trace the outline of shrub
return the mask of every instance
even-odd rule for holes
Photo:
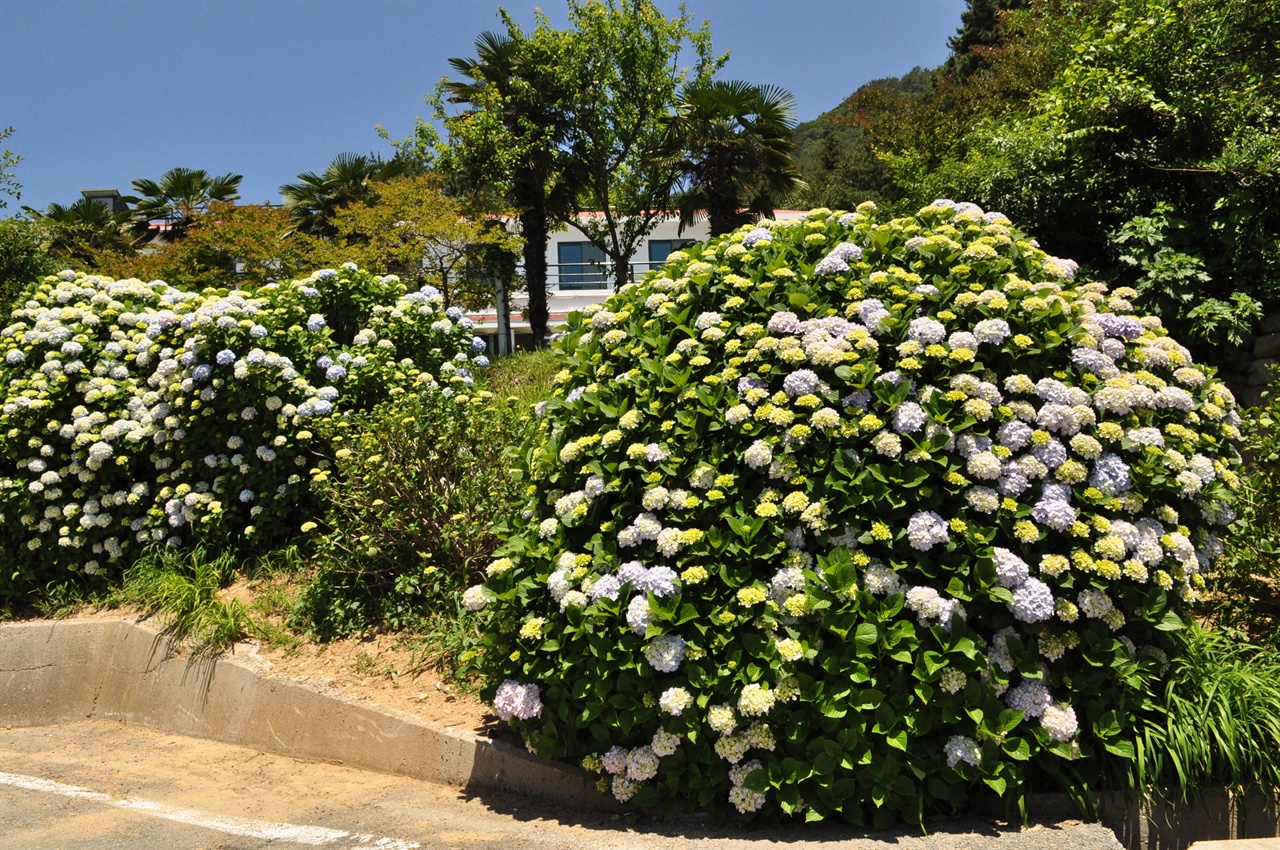
[[[1247,632],[1252,639],[1277,647],[1277,626],[1280,622],[1280,399],[1273,390],[1261,407],[1245,410],[1240,445],[1245,460],[1237,508],[1238,516],[1228,529],[1224,557],[1218,560],[1209,578],[1204,608],[1219,625]]]
[[[446,312],[433,289],[408,294],[395,277],[375,277],[352,266],[250,291],[210,289],[194,294],[165,285],[63,272],[43,281],[0,333],[0,434],[0,544],[12,555],[0,578],[0,599],[20,597],[35,586],[67,578],[67,571],[106,574],[139,542],[179,546],[192,540],[241,541],[260,547],[297,533],[300,521],[312,511],[310,481],[330,475],[318,426],[329,418],[421,392],[448,395],[469,383],[470,352],[483,347],[458,311]],[[331,326],[355,322],[360,329],[346,345],[335,341]]]
[[[1058,782],[1084,798],[1101,783],[1123,781],[1133,757],[1134,712],[1161,674],[1202,569],[1222,547],[1209,529],[1230,520],[1238,420],[1230,394],[1150,317],[1130,316],[1133,291],[1073,282],[1075,264],[1047,256],[1003,216],[939,200],[910,217],[890,219],[868,203],[843,216],[820,209],[795,222],[767,223],[672,255],[666,267],[569,323],[557,385],[524,468],[534,487],[483,582],[463,597],[488,617],[483,662],[497,710],[542,757],[578,760],[620,799],[789,815],[815,821],[834,816],[877,825],[960,809],[969,794],[987,788],[1020,805],[1032,783]]]
[[[522,443],[532,415],[510,402],[483,391],[447,399],[437,395],[385,403],[366,415],[331,421],[325,429],[337,450],[333,476],[316,490],[328,508],[327,529],[315,556],[320,569],[303,594],[299,608],[299,624],[324,637],[335,637],[381,625],[399,628],[419,626],[424,618],[454,606],[457,593],[477,579],[499,541],[490,529],[493,517],[508,512],[524,498],[523,484],[510,476],[509,447]]]
[[[47,253],[46,236],[38,223],[14,219],[2,219],[0,223],[0,310],[7,312],[30,283],[58,270],[59,266]]]

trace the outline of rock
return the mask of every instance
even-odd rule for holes
[[[1280,355],[1280,333],[1272,333],[1259,337],[1256,341],[1253,348],[1253,353],[1256,358],[1274,358]]]
[[[1280,332],[1280,313],[1273,313],[1264,317],[1259,326],[1259,332],[1263,334],[1275,333]]]
[[[1280,362],[1276,358],[1257,359],[1250,367],[1247,374],[1247,382],[1249,386],[1263,386],[1271,382],[1273,375],[1270,367]]]
[[[1245,388],[1237,397],[1238,404],[1243,407],[1258,407],[1263,405],[1263,394],[1266,388],[1262,386]]]

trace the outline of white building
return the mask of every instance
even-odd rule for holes
[[[612,263],[575,228],[566,228],[549,235],[547,255],[548,267],[548,330],[552,334],[570,313],[601,302],[614,292]],[[710,228],[704,217],[680,233],[678,218],[663,219],[642,242],[631,261],[632,279],[639,279],[651,269],[662,267],[669,253],[685,245],[706,241]],[[521,312],[528,303],[527,293],[520,293],[511,299],[510,326],[515,342],[526,348],[531,341],[529,324]],[[498,335],[497,309],[468,315],[476,324],[476,332],[485,336]],[[778,210],[773,218],[785,220],[803,217],[804,211]],[[497,351],[496,340],[490,340],[490,351]]]

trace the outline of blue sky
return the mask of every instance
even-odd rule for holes
[[[502,4],[528,29],[539,6],[557,27],[567,22],[563,0],[362,0],[5,0],[0,3],[0,125],[16,128],[5,145],[23,157],[15,176],[23,186],[21,204],[43,209],[49,202],[73,203],[82,188],[116,187],[126,195],[134,178],[156,178],[174,166],[243,174],[242,202],[279,202],[278,187],[305,171],[320,171],[339,152],[390,151],[373,129],[381,123],[395,138],[410,133],[416,115],[426,115],[423,95],[449,72],[448,56],[470,56],[479,33],[500,27],[496,9]],[[835,106],[865,81],[943,62],[966,3],[961,0],[690,0],[685,4],[695,22],[710,20],[715,49],[732,53],[722,77],[780,85],[795,94],[800,121],[811,119]],[[664,12],[676,14],[679,3],[657,0]]]

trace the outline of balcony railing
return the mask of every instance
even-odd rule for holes
[[[614,266],[602,263],[588,262],[567,264],[548,264],[548,287],[552,292],[595,291],[614,290]],[[629,264],[629,280],[634,281],[642,277],[651,270],[665,265],[665,260],[654,262],[634,262]]]

